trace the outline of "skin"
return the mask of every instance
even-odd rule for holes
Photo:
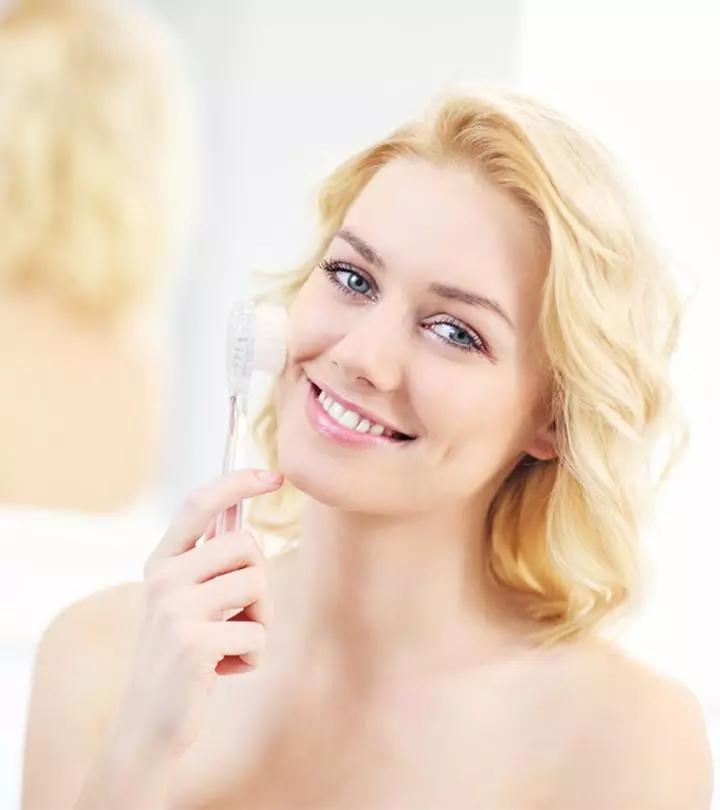
[[[400,159],[381,170],[352,206],[325,259],[348,264],[336,279],[356,292],[347,296],[317,268],[292,307],[289,355],[278,398],[280,470],[309,496],[299,548],[267,564],[246,532],[195,544],[220,509],[273,487],[240,472],[203,489],[189,500],[148,562],[143,586],[115,590],[73,607],[50,628],[39,652],[29,725],[23,808],[72,808],[208,808],[303,808],[343,810],[433,808],[637,810],[709,807],[709,754],[699,707],[684,687],[642,667],[608,643],[587,641],[540,650],[529,641],[533,628],[514,595],[503,591],[487,576],[480,527],[497,482],[526,454],[548,460],[554,453],[542,352],[534,337],[546,258],[532,226],[512,199],[463,170]],[[415,439],[360,448],[341,445],[316,430],[306,413],[311,378]],[[486,307],[443,298],[428,289],[439,282],[496,301],[513,324]],[[463,349],[471,332],[485,340],[491,354]],[[245,607],[247,622],[218,622],[228,609]],[[74,753],[62,745],[65,739],[83,740]],[[79,688],[92,681],[94,698]],[[86,656],[68,654],[82,643]]]
[[[120,330],[86,323],[40,289],[17,290],[2,288],[0,292],[0,366],[4,371],[0,392],[0,442],[4,457],[13,459],[12,465],[0,465],[0,503],[97,513],[127,508],[145,491],[155,472],[161,452],[163,432],[161,410],[165,372],[158,351],[144,336],[138,322],[128,317]],[[52,408],[48,408],[48,391],[52,391]]]

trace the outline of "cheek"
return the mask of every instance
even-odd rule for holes
[[[336,340],[341,326],[341,319],[336,312],[338,308],[328,297],[327,292],[322,289],[322,282],[312,276],[299,292],[289,310],[288,331],[288,366],[305,362],[321,353]]]
[[[502,456],[505,451],[512,451],[522,433],[530,411],[524,392],[516,385],[511,374],[504,373],[495,366],[487,366],[481,369],[469,369],[465,366],[458,366],[452,377],[437,375],[418,386],[418,411],[422,410],[425,414],[423,422],[439,444],[443,445],[449,454],[462,455],[464,450],[483,448],[484,455]]]

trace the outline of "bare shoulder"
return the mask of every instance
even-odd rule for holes
[[[588,674],[582,681],[586,691],[587,707],[567,771],[558,808],[582,807],[586,810],[710,810],[712,790],[712,759],[703,712],[697,697],[681,682],[646,665],[612,643],[602,643],[581,647],[567,658],[572,665],[574,655],[578,666]]]
[[[36,677],[42,675],[43,665],[51,662],[54,676],[62,675],[59,666],[62,662],[77,675],[87,668],[87,673],[93,672],[97,681],[97,664],[101,663],[109,669],[114,668],[129,650],[134,638],[144,603],[144,586],[140,583],[127,583],[93,593],[70,605],[57,615],[44,632],[37,650],[35,670]]]
[[[80,710],[84,712],[101,711],[107,707],[107,696],[123,683],[143,605],[144,593],[142,584],[131,583],[118,586],[94,593],[74,603],[58,614],[45,631],[36,652],[31,703],[30,721],[42,719],[43,712],[58,711],[58,694],[70,701],[77,696]]]
[[[117,709],[127,677],[134,640],[144,601],[143,585],[127,584],[95,593],[71,605],[60,613],[47,628],[37,648],[27,725],[23,774],[23,810],[63,805],[60,797],[72,794],[84,777],[85,769],[95,754]]]

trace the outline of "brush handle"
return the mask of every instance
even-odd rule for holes
[[[223,465],[223,474],[227,474],[237,469],[238,462],[245,467],[245,442],[247,434],[247,405],[240,396],[234,395],[230,397],[229,420]],[[222,512],[217,518],[215,536],[228,532],[240,530],[242,526],[243,511],[241,501],[236,506]]]

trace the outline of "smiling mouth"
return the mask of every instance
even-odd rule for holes
[[[362,416],[351,409],[345,407],[336,401],[318,386],[310,382],[313,392],[319,403],[330,419],[342,427],[360,434],[367,434],[391,439],[402,442],[412,442],[416,437],[395,431]]]

